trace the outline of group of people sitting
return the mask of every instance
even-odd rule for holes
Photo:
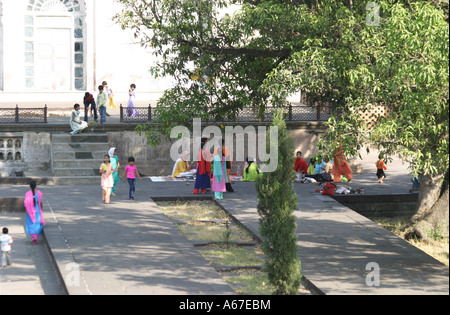
[[[344,181],[349,183],[352,179],[352,171],[343,154],[336,154],[334,157],[334,165],[327,156],[323,157],[317,155],[310,159],[309,166],[302,156],[302,152],[298,151],[296,154],[295,164],[293,168],[296,173],[296,177],[295,182],[339,182]]]

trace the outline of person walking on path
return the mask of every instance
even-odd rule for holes
[[[136,165],[134,165],[135,161],[135,157],[129,157],[128,160],[129,164],[125,168],[126,177],[129,184],[129,200],[134,200],[135,189],[136,179],[136,175],[142,182],[142,178],[140,176]],[[123,181],[125,182],[125,175]]]
[[[72,130],[70,135],[74,135],[78,133],[82,133],[82,131],[88,127],[88,123],[85,121],[81,121],[80,116],[80,105],[75,103],[74,108],[74,109],[71,115],[70,126]]]
[[[102,195],[102,199],[105,204],[109,204],[110,202],[111,191],[113,186],[114,186],[113,173],[113,166],[111,162],[110,161],[110,156],[105,154],[104,158],[104,162],[100,167],[100,172],[102,175],[101,179]]]
[[[7,266],[11,266],[12,264],[11,251],[11,246],[14,241],[14,239],[8,234],[9,232],[8,228],[4,227],[2,230],[2,234],[3,233],[0,237],[1,261],[1,268],[5,268]]]
[[[117,155],[117,151],[115,147],[112,147],[108,152],[110,159],[110,161],[113,167],[113,186],[111,191],[111,195],[114,196],[116,195],[116,190],[117,186],[120,182],[120,177],[119,172],[120,164],[119,159]]]
[[[33,244],[37,244],[38,235],[42,234],[43,228],[45,226],[45,222],[42,210],[42,199],[43,195],[41,191],[35,189],[37,185],[35,181],[31,181],[30,186],[31,190],[26,193],[25,197],[24,204],[26,211],[26,218],[25,229],[27,234],[31,236]]]
[[[129,95],[129,99],[127,105],[127,116],[130,117],[137,117],[138,115],[138,113],[136,109],[136,95],[135,91],[136,87],[135,83],[130,85]]]
[[[377,171],[378,183],[383,183],[383,181],[386,177],[385,172],[383,171],[387,170],[387,168],[383,160],[383,157],[380,153],[378,161],[376,163]]]
[[[99,93],[97,97],[97,106],[99,111],[100,117],[100,123],[103,124],[106,122],[106,106],[108,101],[108,97],[106,92],[104,90],[103,84],[98,87]]]
[[[84,119],[87,123],[88,122],[88,118],[89,110],[94,116],[94,120],[96,123],[98,119],[98,115],[95,101],[94,97],[91,93],[87,92],[86,91],[84,98],[83,97],[83,102],[85,109],[85,115]]]

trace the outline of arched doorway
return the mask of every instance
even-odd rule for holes
[[[25,17],[25,85],[28,90],[45,91],[61,91],[84,90],[86,86],[85,61],[85,10],[84,1],[80,0],[29,0]]]

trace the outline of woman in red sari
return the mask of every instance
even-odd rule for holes
[[[200,190],[202,194],[206,194],[206,189],[211,188],[210,177],[211,179],[211,159],[210,152],[204,149],[206,142],[207,144],[207,139],[203,138],[201,145],[201,149],[199,153],[199,161],[197,165],[197,170],[195,184],[193,194],[198,194],[199,190]]]

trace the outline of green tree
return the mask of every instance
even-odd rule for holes
[[[156,124],[141,127],[153,144],[157,144],[162,134],[168,134],[174,125],[188,125],[194,117],[205,118],[212,115],[219,119],[226,117],[233,118],[241,108],[248,107],[261,114],[267,105],[285,106],[287,96],[300,90],[308,93],[310,104],[330,103],[335,114],[327,123],[327,131],[319,144],[319,149],[328,155],[341,145],[346,155],[350,157],[357,156],[363,144],[376,144],[387,156],[398,154],[411,165],[411,174],[421,176],[421,189],[415,221],[419,222],[415,233],[423,236],[420,223],[442,221],[431,217],[438,212],[446,219],[448,232],[448,206],[442,207],[448,197],[448,181],[443,180],[448,169],[449,51],[448,0],[379,0],[371,2],[345,0],[117,0],[123,4],[123,12],[115,18],[125,28],[131,28],[142,45],[152,47],[158,60],[152,71],[157,76],[170,76],[176,79],[176,85],[164,93],[158,104]],[[370,104],[383,104],[390,113],[372,129],[367,128],[359,113],[366,111]]]
[[[267,258],[266,265],[270,281],[276,289],[276,294],[296,294],[300,285],[301,277],[301,269],[298,254],[296,228],[295,218],[292,212],[298,208],[297,196],[293,187],[293,181],[295,174],[292,168],[294,161],[293,155],[294,149],[292,138],[288,135],[282,111],[278,110],[274,116],[273,123],[271,128],[278,128],[278,158],[279,164],[276,171],[269,173],[263,173],[261,177],[256,181],[256,185],[258,201],[257,209],[260,216],[260,231],[263,242],[263,249]]]
[[[421,178],[421,187],[416,214],[411,225],[415,227],[412,234],[427,238],[424,229],[435,229],[445,223],[448,236],[448,181],[443,180],[449,168],[449,122],[448,118],[449,104],[449,33],[448,16],[438,5],[425,1],[411,1],[407,5],[397,1],[377,1],[380,10],[379,20],[376,25],[366,20],[371,11],[365,12],[339,4],[332,10],[323,9],[318,15],[314,28],[327,29],[321,36],[314,39],[300,51],[294,53],[291,58],[269,74],[266,84],[275,101],[284,99],[287,94],[299,89],[308,90],[314,97],[314,101],[329,101],[333,103],[334,115],[329,121],[327,130],[318,146],[323,153],[333,152],[342,145],[347,156],[356,156],[362,144],[375,144],[387,157],[397,154],[410,164],[411,174]],[[376,126],[370,128],[363,121],[360,113],[368,109],[370,104],[380,104],[386,107],[389,115],[380,118]]]

